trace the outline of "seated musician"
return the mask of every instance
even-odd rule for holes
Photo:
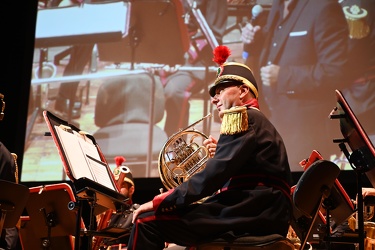
[[[18,176],[17,155],[10,152],[6,146],[0,141],[0,179],[3,180],[18,183]],[[14,227],[7,228],[3,228],[0,237],[0,249],[11,249],[13,250],[22,249],[21,244],[19,237],[19,225],[15,225]],[[5,107],[4,95],[0,92],[0,121],[3,120]],[[2,133],[6,133],[5,131],[1,131]]]
[[[163,84],[166,102],[166,115],[164,129],[168,136],[172,135],[180,129],[187,127],[189,123],[190,101],[191,96],[200,92],[206,85],[215,80],[215,72],[209,72],[207,76],[204,71],[169,71],[165,69],[159,72]],[[203,34],[200,34],[202,29],[198,24],[193,15],[190,11],[191,9],[189,1],[182,1],[185,13],[185,17],[191,17],[187,26],[191,41],[191,45],[188,51],[186,61],[183,66],[190,67],[214,66],[212,60],[212,48],[206,38]],[[222,44],[225,32],[228,15],[227,10],[227,0],[199,0],[194,1],[201,12],[208,26],[211,30],[213,35],[209,40],[216,40],[218,44]],[[206,82],[208,78],[210,82]]]
[[[109,221],[105,222],[101,221],[104,215],[99,215],[98,222],[98,229],[100,230],[106,227],[116,227],[124,229],[130,229],[125,232],[130,232],[131,226],[132,212],[137,209],[139,205],[133,202],[133,196],[135,188],[133,177],[130,169],[124,166],[125,158],[121,156],[117,156],[115,159],[116,163],[116,167],[113,172],[116,182],[118,182],[120,187],[120,193],[128,198],[127,202],[129,206],[125,211],[121,213],[115,213],[114,211],[110,217]],[[127,233],[114,240],[112,239],[99,239],[99,243],[95,241],[98,239],[94,239],[94,244],[100,246],[112,247],[109,249],[122,249],[122,247],[126,247],[126,244],[128,240],[129,233]],[[122,180],[119,179],[122,178]]]
[[[208,241],[218,237],[229,238],[250,235],[262,236],[272,234],[287,235],[291,213],[290,188],[292,181],[286,150],[281,137],[275,128],[258,108],[258,88],[251,69],[240,63],[224,63],[230,53],[225,46],[218,46],[214,51],[214,60],[221,66],[214,84],[210,89],[211,102],[217,107],[222,123],[216,151],[213,158],[208,159],[205,168],[180,185],[157,196],[152,200],[141,205],[133,214],[133,225],[128,244],[128,250],[145,249],[165,249],[165,242],[174,243],[181,246],[194,246],[204,241]]]

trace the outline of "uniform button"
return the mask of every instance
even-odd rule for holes
[[[273,47],[276,47],[277,45],[277,43],[273,43]]]
[[[282,27],[280,24],[278,27],[279,30],[283,28]]]
[[[271,65],[272,63],[273,62],[269,61],[268,60],[267,65]]]

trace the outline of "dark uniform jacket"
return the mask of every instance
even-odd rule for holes
[[[275,128],[263,114],[258,109],[250,108],[247,110],[249,127],[247,131],[232,135],[221,135],[218,141],[217,148],[214,158],[208,160],[205,168],[177,187],[155,197],[153,201],[156,217],[171,214],[177,214],[179,218],[204,241],[228,232],[235,235],[249,234],[254,235],[264,235],[272,233],[287,234],[290,211],[290,186],[292,182],[286,151],[282,139]],[[208,196],[212,196],[202,202],[196,202]],[[193,243],[196,239],[191,239]]]
[[[16,177],[15,175],[16,171],[16,167],[15,160],[11,153],[5,146],[5,145],[0,142],[0,179],[12,182],[16,182]],[[19,240],[18,235],[18,231],[16,227],[9,228],[4,228],[1,233],[0,242],[0,249],[13,249],[11,250],[21,249]]]
[[[16,170],[16,167],[13,156],[11,154],[4,144],[0,142],[0,178],[1,180],[5,180],[13,182],[16,182],[15,174]]]

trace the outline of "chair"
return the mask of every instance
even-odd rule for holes
[[[147,156],[151,157],[152,161],[156,160],[164,144],[168,139],[166,133],[157,124],[164,117],[164,96],[163,87],[159,79],[150,74],[144,73],[132,74],[125,77],[112,79],[104,83],[99,87],[95,107],[95,123],[99,128],[93,135],[106,158],[111,162],[116,156],[121,155],[127,159],[126,163],[131,169],[134,176],[148,177],[152,175],[151,169],[147,169]],[[152,84],[155,84],[154,99],[154,103],[151,110],[150,106],[152,90]],[[151,155],[148,153],[151,145]],[[151,114],[154,120],[151,122]],[[152,133],[152,137],[148,135]]]
[[[246,236],[235,238],[227,238],[223,237],[215,239],[211,242],[203,243],[188,249],[191,250],[295,250],[295,246],[291,240],[279,234],[270,234],[272,235],[258,236]]]
[[[325,220],[320,211],[323,201],[330,196],[331,190],[334,186],[336,179],[340,173],[340,169],[337,165],[330,161],[324,160],[317,160],[308,168],[304,172],[294,188],[293,196],[293,218],[291,224],[301,242],[300,250],[304,248],[312,234],[325,234]]]
[[[320,208],[325,198],[329,196],[331,190],[340,171],[339,167],[335,164],[329,161],[323,160],[318,160],[311,165],[303,174],[294,188],[293,197],[293,216],[291,224],[294,230],[297,234],[301,242],[300,250],[304,249],[308,239],[313,230],[318,228],[316,223],[320,219],[325,223],[324,218],[320,213]],[[274,234],[265,236],[250,236],[238,238],[232,241],[220,238],[208,243],[200,245],[195,248],[197,250],[260,250],[293,250],[296,248],[289,239],[281,235]]]

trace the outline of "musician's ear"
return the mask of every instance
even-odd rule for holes
[[[135,189],[136,188],[132,185],[133,186],[129,187],[128,191],[129,197],[132,197],[134,193]]]

